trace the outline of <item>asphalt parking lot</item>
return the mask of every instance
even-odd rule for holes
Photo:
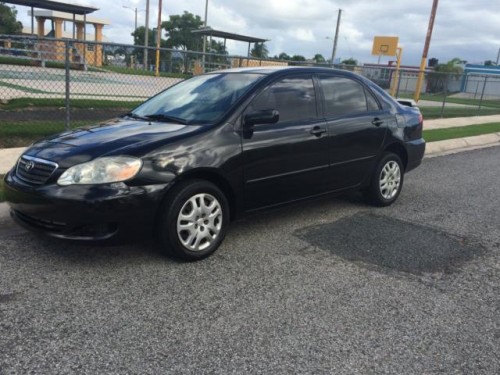
[[[109,247],[91,247],[41,238],[14,228],[4,218],[0,225],[0,374],[21,373],[222,373],[325,373],[383,373],[406,374],[455,373],[500,374],[500,146],[423,160],[423,166],[407,175],[402,195],[392,207],[380,209],[365,205],[356,194],[339,198],[326,198],[249,217],[234,224],[220,250],[205,262],[181,263],[163,257],[151,243]]]

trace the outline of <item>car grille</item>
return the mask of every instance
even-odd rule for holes
[[[22,180],[31,184],[38,185],[44,184],[50,177],[58,167],[56,163],[49,161],[24,155],[19,159],[16,170],[16,175]]]

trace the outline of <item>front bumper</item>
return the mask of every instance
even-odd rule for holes
[[[49,184],[41,186],[30,186],[19,179],[11,172],[5,176],[5,198],[10,207],[12,218],[20,225],[30,230],[43,233],[53,237],[66,239],[98,241],[112,239],[127,239],[152,235],[155,221],[167,184],[158,184],[143,186],[128,186],[123,183],[96,185],[82,185],[60,186],[56,184]]]

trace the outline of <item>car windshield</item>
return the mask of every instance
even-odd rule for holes
[[[226,73],[214,73],[191,78],[169,88],[142,104],[129,114],[132,117],[190,124],[197,124],[212,123],[216,121],[226,113],[238,99],[264,76],[260,74]]]

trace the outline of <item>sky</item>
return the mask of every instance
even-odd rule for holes
[[[270,57],[285,52],[290,55],[302,55],[309,59],[319,53],[327,59],[331,56],[338,10],[342,9],[336,57],[343,59],[353,58],[362,63],[376,63],[379,57],[371,55],[373,36],[399,36],[399,46],[403,48],[402,65],[419,65],[422,53],[433,0],[209,0],[208,1],[208,25],[215,29],[268,39],[267,45]],[[428,57],[438,58],[441,64],[457,57],[472,63],[482,63],[486,60],[496,61],[500,46],[500,0],[440,0],[438,8]],[[69,0],[65,2],[99,8],[92,16],[109,20],[112,24],[104,28],[104,34],[107,40],[118,43],[134,43],[131,34],[134,27],[134,10],[122,7],[138,8],[138,25],[144,25],[146,0]],[[167,20],[169,15],[181,14],[184,10],[204,17],[206,0],[163,0],[162,21]],[[248,44],[240,42],[227,41],[229,55],[246,55]],[[150,28],[156,23],[158,12],[158,0],[150,0]],[[29,26],[31,21],[27,14],[29,8],[17,6],[18,18],[25,26]],[[395,59],[392,57],[382,57],[382,64]]]

